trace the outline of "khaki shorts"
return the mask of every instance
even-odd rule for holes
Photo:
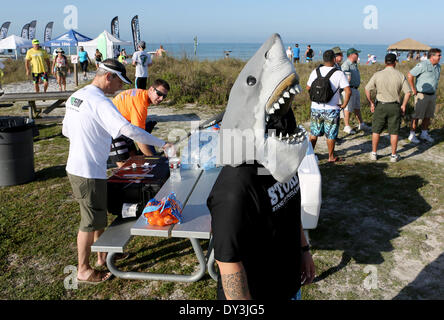
[[[80,210],[81,218],[79,230],[83,232],[91,232],[104,229],[107,225],[107,183],[106,179],[90,179],[72,175],[68,173],[68,177],[72,188],[74,197],[80,206]]]
[[[427,95],[422,93],[418,93],[415,97],[415,110],[413,114],[412,113],[412,118],[415,119],[434,118],[435,109],[436,105],[436,94],[431,95]]]
[[[358,89],[352,88],[351,89],[351,96],[348,104],[344,110],[346,110],[350,112],[352,112],[355,110],[360,110],[361,103],[360,102],[360,93]],[[345,92],[343,92],[342,95],[343,95],[343,99],[345,99]]]

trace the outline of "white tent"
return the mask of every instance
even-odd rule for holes
[[[17,57],[17,49],[21,48],[23,47],[28,48],[32,47],[32,41],[15,35],[10,35],[12,36],[9,36],[4,39],[0,40],[0,50],[2,50],[11,49],[16,51],[16,59]]]
[[[96,50],[97,48],[102,53],[103,59],[113,58],[114,47],[119,46],[125,46],[132,45],[132,42],[120,40],[109,33],[108,31],[104,30],[99,36],[94,39],[90,41],[84,42],[79,42],[77,46],[83,46],[85,51],[87,52],[90,59],[94,58]]]

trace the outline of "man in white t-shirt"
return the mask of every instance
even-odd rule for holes
[[[145,41],[141,41],[138,45],[138,51],[135,52],[132,57],[132,64],[136,67],[135,78],[136,76],[135,83],[135,88],[140,89],[146,89],[147,85],[148,71],[148,67],[152,66],[152,60],[150,54],[144,51],[146,47]]]
[[[334,156],[335,140],[338,136],[340,115],[340,110],[346,107],[350,99],[351,91],[350,86],[343,72],[339,70],[335,67],[335,54],[333,50],[326,50],[323,55],[324,65],[318,68],[322,77],[326,77],[330,75],[329,81],[334,95],[327,103],[318,103],[312,100],[311,109],[310,141],[314,149],[319,136],[326,135],[329,157],[328,162],[333,162],[342,161],[343,159]],[[309,92],[314,81],[318,78],[317,69],[314,69],[310,75],[307,84],[307,89]],[[345,96],[342,105],[340,102],[340,89],[344,90]]]
[[[90,248],[103,232],[107,224],[107,196],[106,179],[107,161],[112,139],[124,135],[141,143],[158,146],[164,149],[169,148],[171,145],[139,128],[129,123],[121,114],[112,102],[105,94],[112,94],[121,88],[123,83],[132,84],[126,76],[126,71],[124,66],[116,60],[108,59],[99,64],[99,68],[91,85],[86,86],[72,94],[66,102],[66,111],[63,123],[62,133],[69,139],[70,144],[66,169],[72,188],[74,197],[80,206],[81,220],[77,238],[78,264],[77,281],[82,282],[95,283],[105,281],[110,277],[110,273],[93,269],[89,264]],[[105,265],[106,253],[98,253],[97,265]]]

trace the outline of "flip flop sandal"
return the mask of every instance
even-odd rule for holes
[[[86,280],[83,280],[77,279],[78,284],[79,283],[98,284],[107,280],[110,279],[111,275],[112,275],[111,272],[93,270],[93,271]]]

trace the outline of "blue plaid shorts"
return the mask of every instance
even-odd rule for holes
[[[333,140],[337,138],[339,130],[340,110],[332,109],[327,110],[315,109],[311,109],[311,123],[310,127],[311,135],[317,137],[325,135],[327,139]]]

